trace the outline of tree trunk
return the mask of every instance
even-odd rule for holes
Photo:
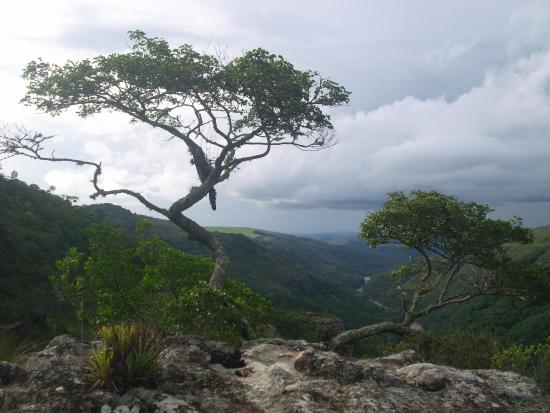
[[[200,242],[209,248],[212,252],[215,262],[214,268],[209,281],[210,286],[217,288],[223,288],[223,286],[227,270],[228,262],[228,258],[224,248],[220,241],[207,230],[192,220],[180,213],[170,214],[169,219],[180,228],[190,235],[190,237]]]
[[[403,336],[410,334],[413,330],[407,326],[402,324],[398,324],[391,322],[383,322],[352,330],[346,331],[338,335],[329,341],[328,346],[333,350],[340,348],[348,344],[356,341],[365,338],[384,333],[391,333]]]

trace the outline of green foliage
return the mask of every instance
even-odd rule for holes
[[[513,345],[500,351],[493,356],[493,367],[500,370],[513,371],[519,374],[534,378],[545,390],[550,390],[550,339],[545,343],[526,345]]]
[[[90,230],[90,239],[87,257],[72,248],[66,257],[58,262],[60,273],[50,278],[72,304],[78,319],[85,321],[84,325],[90,327],[128,320],[144,321],[172,333],[192,333],[206,335],[238,345],[243,337],[251,337],[264,323],[271,310],[271,303],[237,281],[228,280],[224,289],[213,289],[207,282],[213,265],[211,260],[205,257],[188,255],[169,246],[158,238],[149,236],[150,224],[141,222],[133,236],[106,225],[95,225]]]
[[[162,349],[161,344],[161,335],[157,330],[147,325],[139,324],[124,323],[101,327],[98,332],[99,337],[102,342],[101,346],[93,351],[88,361],[95,380],[94,387],[101,387],[116,390],[120,395],[132,387],[151,387],[155,385],[155,381],[160,371],[157,357]]]
[[[29,339],[22,338],[18,335],[14,333],[10,332],[0,332],[0,361],[16,362],[22,357],[32,351],[34,347],[32,343]]]
[[[270,299],[274,304],[299,310],[333,314],[345,321],[348,326],[357,327],[366,323],[380,321],[386,317],[380,309],[355,291],[364,284],[363,276],[391,269],[408,258],[411,253],[394,246],[379,247],[374,251],[358,240],[352,247],[332,245],[307,238],[298,237],[285,234],[256,230],[256,237],[252,239],[244,235],[220,233],[216,234],[224,246],[230,259],[229,272],[232,278],[241,281],[253,290]],[[116,227],[133,230],[136,223],[141,219],[148,218],[152,224],[150,231],[173,247],[185,251],[190,254],[208,254],[209,250],[198,243],[188,240],[178,227],[166,220],[150,218],[134,214],[120,207],[109,204],[86,206],[86,208]]]
[[[271,321],[280,335],[285,338],[292,339],[302,339],[309,342],[323,342],[333,337],[340,332],[343,325],[342,320],[329,314],[307,312],[292,310],[285,308],[277,308]]]
[[[201,280],[192,288],[184,290],[179,300],[175,301],[168,311],[174,315],[173,320],[175,330],[179,333],[191,333],[209,336],[216,339],[228,342],[236,347],[240,345],[243,337],[251,338],[257,335],[255,329],[262,327],[271,311],[271,303],[237,282],[228,280],[224,289],[216,289],[209,286],[206,280]]]
[[[504,274],[504,282],[506,286],[513,288],[525,290],[532,302],[539,303],[548,303],[548,297],[550,297],[550,267],[541,265],[515,261],[510,261],[505,264],[502,270]]]
[[[415,190],[408,196],[401,192],[388,193],[388,199],[380,210],[369,214],[361,225],[360,237],[369,243],[371,247],[393,242],[426,253],[430,253],[446,259],[461,258],[469,264],[484,268],[494,268],[500,265],[505,254],[505,243],[518,242],[526,243],[532,241],[532,231],[522,227],[520,218],[509,221],[489,219],[487,215],[493,210],[487,206],[471,202],[462,202],[452,196],[448,196],[434,191]]]
[[[233,118],[231,133],[240,134],[250,132],[257,134],[260,130],[268,134],[277,142],[289,137],[293,143],[301,137],[332,128],[330,117],[322,112],[321,106],[333,106],[348,103],[350,93],[335,82],[323,78],[316,72],[296,70],[286,59],[261,49],[254,49],[225,64],[216,57],[195,51],[189,44],[172,49],[165,40],[148,36],[140,30],[129,32],[131,50],[125,53],[118,53],[77,61],[69,61],[62,65],[49,64],[41,60],[30,62],[25,69],[23,76],[28,82],[27,92],[22,101],[41,110],[55,115],[71,107],[75,108],[80,116],[85,117],[106,110],[125,112],[135,120],[166,128],[183,128],[180,108],[192,104],[196,109],[218,111]],[[326,136],[320,133],[312,144],[317,147],[323,147]],[[245,144],[247,140],[234,140],[233,150]]]
[[[49,277],[51,283],[57,287],[61,292],[63,296],[75,310],[75,315],[79,325],[79,330],[80,338],[84,339],[87,331],[88,331],[93,320],[94,302],[89,283],[89,279],[83,275],[84,254],[78,252],[77,248],[71,247],[65,257],[56,262],[58,273],[54,274]]]
[[[125,230],[133,231],[137,222],[144,218],[150,219],[153,225],[148,231],[160,237],[173,247],[187,252],[188,265],[197,261],[189,254],[208,255],[209,251],[196,242],[189,241],[180,229],[166,220],[147,218],[110,204],[77,207],[57,196],[20,181],[0,178],[0,314],[0,324],[8,324],[18,321],[23,322],[24,335],[33,333],[39,335],[68,333],[81,336],[80,320],[74,318],[80,303],[64,291],[62,301],[47,278],[52,274],[58,276],[67,271],[56,268],[55,261],[65,256],[70,246],[78,246],[77,253],[84,253],[86,259],[90,232],[85,230],[90,224],[104,220]],[[283,234],[257,231],[257,238],[251,239],[235,234],[218,234],[231,260],[229,270],[232,278],[239,280],[275,303],[300,310],[333,313],[354,327],[380,317],[379,309],[354,291],[362,284],[364,274],[389,269],[407,257],[408,253],[395,248],[371,250],[359,243],[353,248],[329,245],[325,243]],[[92,300],[85,299],[82,325],[85,337],[98,325]],[[83,273],[83,263],[82,268],[76,267],[69,278]],[[211,262],[204,257],[201,266],[211,268]],[[136,242],[135,236],[127,236],[125,242]],[[61,292],[68,286],[58,287]]]
[[[485,333],[474,333],[467,331],[456,331],[448,334],[440,335],[436,335],[421,331],[410,334],[396,345],[389,346],[386,350],[387,354],[391,354],[408,349],[416,351],[424,361],[436,364],[441,364],[463,369],[486,369],[491,368],[493,356],[497,353],[499,346],[497,339],[492,335]]]
[[[544,265],[548,265],[550,262],[550,226],[546,226],[533,229],[534,241],[532,244],[524,245],[526,244],[512,244],[507,247],[511,256],[517,260],[519,260],[535,264]]]
[[[56,300],[47,278],[55,269],[55,261],[64,255],[71,244],[80,248],[86,244],[87,233],[83,230],[93,222],[92,215],[57,196],[41,190],[35,185],[28,185],[18,180],[0,178],[0,324],[23,323],[24,334],[34,334],[47,331],[46,316],[54,314],[62,315],[66,308]]]

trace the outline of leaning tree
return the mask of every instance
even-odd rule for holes
[[[392,275],[399,297],[402,318],[400,322],[383,322],[344,332],[333,338],[329,343],[332,348],[339,348],[357,340],[383,333],[391,333],[404,336],[412,332],[411,325],[415,320],[447,306],[466,302],[480,296],[502,295],[523,298],[530,294],[528,278],[533,278],[525,272],[525,278],[517,279],[518,269],[507,253],[506,244],[512,242],[526,243],[532,241],[532,232],[522,226],[521,219],[517,218],[508,221],[488,218],[491,207],[473,202],[463,202],[452,196],[448,196],[435,191],[415,190],[408,196],[402,192],[392,192],[380,210],[368,214],[361,225],[359,236],[372,247],[384,244],[398,244],[416,253],[416,258],[398,268]]]
[[[34,159],[70,163],[93,167],[93,198],[122,194],[132,196],[148,208],[164,216],[212,251],[216,263],[209,284],[217,288],[223,286],[228,260],[222,245],[211,233],[182,213],[207,196],[212,209],[216,209],[216,185],[224,181],[244,163],[267,156],[274,147],[286,145],[306,150],[318,150],[330,146],[334,140],[333,126],[329,115],[322,110],[347,103],[350,94],[345,88],[313,71],[300,71],[281,56],[271,54],[263,49],[255,49],[229,61],[207,54],[198,52],[188,45],[173,48],[163,39],[146,36],[142,31],[129,32],[131,48],[127,53],[117,53],[56,65],[39,60],[30,62],[22,74],[29,84],[22,102],[54,116],[72,107],[83,118],[105,111],[123,112],[134,122],[141,122],[166,133],[173,141],[186,146],[200,182],[178,198],[166,209],[154,204],[142,194],[127,188],[107,189],[101,186],[102,162],[61,157],[45,152],[45,144],[53,137],[23,129],[4,131],[0,138],[0,152],[5,156],[21,155]]]

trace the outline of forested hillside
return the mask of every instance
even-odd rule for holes
[[[260,230],[255,230],[252,238],[250,229],[244,234],[218,232],[217,234],[226,248],[230,259],[230,276],[245,282],[249,287],[271,299],[275,303],[299,309],[333,314],[339,316],[351,327],[383,319],[385,315],[376,304],[364,299],[357,290],[363,286],[365,277],[390,270],[408,258],[409,253],[398,247],[389,247],[372,250],[361,243],[361,248],[336,245],[307,238]],[[190,241],[180,229],[166,220],[150,218],[134,214],[120,207],[110,204],[103,204],[84,207],[113,225],[131,230],[142,218],[152,220],[154,233],[174,247],[191,253],[208,254],[208,250],[196,242]],[[217,230],[228,231],[222,227]]]
[[[46,317],[56,311],[56,303],[47,277],[55,270],[55,260],[63,256],[69,247],[75,245],[81,247],[85,244],[86,234],[85,229],[93,220],[92,215],[81,209],[75,207],[68,201],[39,189],[36,185],[28,185],[18,180],[0,177],[0,325],[19,323],[46,328]]]
[[[154,233],[173,246],[193,254],[209,254],[199,243],[188,240],[183,232],[168,221],[141,216],[111,204],[77,207],[61,197],[14,179],[1,178],[0,183],[0,293],[2,297],[0,304],[0,324],[5,325],[19,321],[30,328],[48,329],[48,317],[63,311],[62,302],[56,298],[47,277],[55,272],[55,261],[64,256],[70,246],[85,248],[87,237],[86,228],[94,222],[104,220],[115,226],[130,230],[143,218],[151,219]],[[243,281],[251,288],[272,300],[274,304],[296,309],[333,314],[342,318],[349,327],[381,319],[385,316],[377,306],[363,298],[357,291],[363,284],[364,277],[388,270],[407,257],[405,251],[396,248],[390,251],[362,250],[333,245],[305,238],[253,229],[255,237],[232,233],[218,233],[230,256],[230,276]]]

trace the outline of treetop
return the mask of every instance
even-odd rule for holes
[[[330,80],[322,78],[317,72],[299,70],[282,57],[260,48],[252,50],[226,63],[216,56],[198,52],[187,44],[172,49],[164,39],[147,36],[144,32],[137,30],[129,32],[131,47],[128,52],[103,55],[78,61],[68,61],[61,65],[47,63],[39,59],[28,64],[22,75],[28,82],[28,90],[22,101],[54,116],[69,108],[75,108],[80,116],[85,117],[106,110],[119,111],[130,115],[133,120],[145,122],[157,127],[168,126],[186,134],[202,123],[208,123],[234,142],[252,132],[256,135],[269,134],[275,143],[289,137],[291,143],[302,137],[315,135],[318,147],[323,144],[323,134],[332,128],[329,115],[323,113],[322,108],[349,103],[349,93],[345,88]],[[197,115],[191,122],[187,115]]]

